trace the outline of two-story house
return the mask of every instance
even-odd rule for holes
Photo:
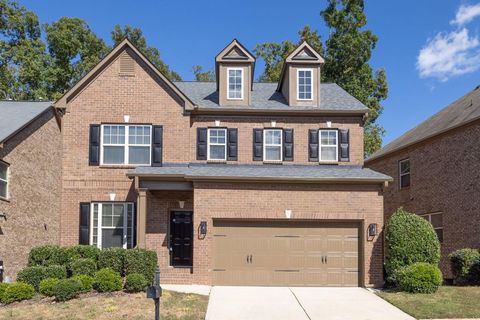
[[[400,206],[423,217],[431,223],[436,232],[441,243],[441,269],[446,279],[452,279],[453,275],[450,268],[449,254],[458,249],[465,248],[480,248],[480,235],[479,231],[480,217],[480,85],[450,104],[426,120],[394,140],[372,155],[365,163],[368,167],[394,177],[394,182],[385,189],[384,196],[385,219],[387,221],[395,210]]]
[[[170,82],[129,41],[125,39],[54,105],[62,111],[63,173],[61,240],[62,245],[91,244],[100,247],[146,248],[157,250],[163,282],[226,285],[379,286],[383,284],[383,256],[381,231],[383,227],[383,188],[390,177],[363,167],[363,123],[369,109],[334,83],[320,83],[323,58],[306,43],[301,44],[286,60],[279,83],[258,83],[254,81],[255,57],[235,39],[215,57],[216,82]]]

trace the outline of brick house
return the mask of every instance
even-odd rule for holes
[[[60,229],[61,168],[61,140],[59,119],[51,102],[28,102],[0,101],[0,265],[4,265],[0,273],[0,281],[7,278],[14,279],[18,271],[27,264],[29,250],[34,246],[59,243]]]
[[[393,177],[394,181],[384,190],[385,222],[397,208],[402,206],[407,210],[420,215],[431,222],[441,242],[441,268],[446,279],[452,278],[448,256],[454,250],[467,247],[480,248],[480,236],[479,232],[480,216],[480,86],[446,107],[425,121],[390,143],[366,160],[366,166]]]
[[[102,248],[116,246],[127,248],[137,247],[157,250],[164,283],[230,284],[239,285],[296,285],[379,286],[383,284],[383,256],[381,231],[383,227],[383,187],[391,177],[363,167],[363,126],[367,108],[335,84],[319,82],[323,59],[305,42],[287,58],[280,83],[258,83],[253,81],[255,57],[235,39],[215,57],[216,82],[170,82],[128,40],[124,40],[56,103],[54,107],[62,113],[62,166],[61,245],[91,244]]]

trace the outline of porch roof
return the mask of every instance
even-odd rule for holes
[[[314,165],[268,164],[252,165],[224,164],[198,164],[194,163],[180,164],[170,164],[166,163],[161,167],[138,167],[128,172],[126,176],[133,177],[138,177],[166,179],[179,179],[188,181],[199,180],[252,180],[311,182],[350,182],[381,183],[392,181],[391,177],[361,166]]]

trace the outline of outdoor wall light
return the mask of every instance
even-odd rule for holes
[[[200,225],[199,230],[200,235],[204,237],[207,233],[207,221],[201,221]]]
[[[373,224],[369,224],[368,229],[368,235],[369,237],[373,237],[377,235],[377,224],[375,223],[371,223]]]
[[[180,209],[183,209],[185,204],[185,201],[178,201]]]

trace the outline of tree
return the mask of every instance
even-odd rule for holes
[[[196,65],[192,68],[195,76],[196,81],[206,81],[208,82],[215,81],[215,74],[212,70],[204,71],[203,70],[202,66],[198,65]]]
[[[172,81],[180,81],[181,79],[180,75],[174,71],[170,69],[168,65],[164,63],[161,59],[159,50],[156,48],[148,46],[145,38],[141,29],[132,27],[128,25],[123,28],[119,25],[116,25],[111,33],[111,36],[115,46],[116,45],[126,38],[147,57],[150,61],[154,65],[168,78]]]
[[[386,74],[383,69],[374,72],[368,63],[378,38],[369,30],[363,30],[367,22],[363,0],[329,0],[327,8],[320,13],[330,31],[330,35],[325,44],[325,50],[318,32],[311,30],[307,25],[299,33],[299,43],[306,41],[325,58],[325,63],[322,69],[322,82],[335,82],[363,103],[370,109],[365,125],[365,139],[364,144],[365,156],[370,155],[381,147],[384,129],[375,122],[384,109],[380,102],[388,97],[388,88]],[[257,45],[254,51],[256,55],[265,60],[265,71],[260,77],[260,81],[278,81],[285,58],[297,47],[291,41],[287,40],[280,43],[265,43]]]
[[[62,17],[56,22],[50,25],[46,23],[45,28],[47,38],[50,63],[48,70],[46,72],[50,81],[48,88],[49,95],[54,99],[58,98],[100,61],[108,51],[108,48],[103,40],[96,36],[84,20],[77,18]]]

